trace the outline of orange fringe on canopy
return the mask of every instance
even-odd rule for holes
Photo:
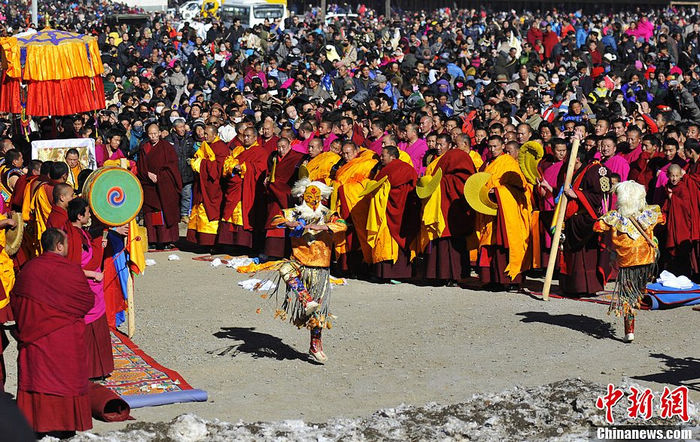
[[[45,29],[32,35],[0,38],[0,47],[2,51],[2,67],[4,75],[29,81],[65,80],[80,77],[97,77],[105,71],[103,66],[96,38],[84,35],[51,29]]]
[[[77,78],[57,81],[27,82],[26,114],[33,116],[55,116],[68,115],[106,108],[102,78],[98,76],[93,78]],[[20,114],[22,110],[20,102],[20,80],[5,77],[0,85],[0,112],[6,112]]]

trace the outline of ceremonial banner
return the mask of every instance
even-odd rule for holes
[[[32,159],[37,159],[43,161],[65,162],[65,154],[69,149],[74,148],[79,152],[79,159],[83,169],[91,169],[93,170],[97,168],[95,153],[95,140],[90,138],[76,138],[72,139],[38,140],[31,142],[32,148]]]

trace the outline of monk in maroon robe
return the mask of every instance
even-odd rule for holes
[[[168,247],[179,239],[178,225],[180,218],[180,196],[182,188],[181,176],[178,167],[178,158],[174,148],[169,142],[160,139],[160,129],[157,123],[151,123],[147,129],[150,141],[144,143],[139,152],[137,166],[137,175],[142,185],[144,194],[143,213],[149,242],[156,244],[158,248]]]
[[[195,156],[192,167],[198,171],[195,178],[192,197],[192,211],[187,233],[187,240],[203,246],[211,246],[215,244],[221,212],[223,197],[221,182],[223,164],[230,152],[227,144],[218,138],[216,130],[213,126],[206,126],[205,131],[205,140],[206,146],[202,146]],[[200,216],[203,209],[206,218]]]
[[[31,223],[30,202],[32,194],[32,189],[41,176],[41,169],[50,166],[44,166],[39,160],[33,160],[30,165],[39,165],[40,170],[32,171],[27,175],[24,175],[17,183],[11,199],[11,204],[12,210],[23,214],[23,218],[26,223],[21,245],[17,253],[12,257],[14,262],[15,268],[20,269],[32,258],[35,256],[36,226]],[[48,179],[48,175],[43,175],[44,179]]]
[[[564,248],[562,255],[560,273],[560,286],[564,294],[576,296],[593,296],[603,289],[610,274],[609,254],[599,234],[593,231],[593,225],[601,215],[604,195],[601,182],[605,182],[610,172],[597,161],[586,164],[581,164],[586,158],[586,153],[579,151],[575,173],[572,180],[572,188],[567,191],[569,199],[566,211],[564,229]]]
[[[68,217],[67,208],[69,202],[75,198],[75,192],[72,186],[64,183],[59,183],[53,187],[53,203],[50,215],[47,220],[47,227],[53,227],[64,231],[68,236],[68,253],[67,258],[72,262],[79,264],[81,263],[82,244],[81,236],[76,234]]]
[[[376,182],[386,177],[391,187],[389,192],[386,210],[386,221],[390,234],[399,247],[398,257],[395,263],[390,260],[374,263],[370,270],[373,275],[382,279],[407,279],[412,277],[412,268],[409,246],[419,231],[420,209],[420,201],[414,191],[418,178],[414,167],[399,159],[399,152],[396,147],[388,146],[383,149],[381,158],[384,165],[374,178]]]
[[[274,134],[275,122],[270,118],[266,118],[263,123],[261,136],[258,142],[267,153],[267,155],[271,154],[277,150],[277,143],[280,138]]]
[[[440,237],[431,241],[425,251],[425,278],[441,281],[457,281],[464,277],[469,275],[469,254],[466,244],[466,238],[474,229],[474,216],[464,197],[464,187],[466,180],[477,171],[469,154],[459,149],[452,148],[450,138],[442,135],[438,137],[438,150],[441,144],[448,144],[433,170],[442,169],[442,178],[440,182],[441,194],[441,209],[445,220],[446,226]]]
[[[265,224],[266,233],[264,254],[270,257],[279,258],[287,257],[291,251],[287,230],[278,228],[271,223],[275,217],[282,215],[283,209],[287,209],[293,205],[291,193],[291,188],[298,179],[298,169],[305,158],[304,154],[291,150],[290,141],[285,138],[278,140],[276,151],[271,154],[268,163],[270,174],[267,180],[267,216]]]
[[[24,200],[25,190],[31,188],[30,183],[34,181],[38,177],[42,163],[40,160],[33,160],[29,162],[28,169],[29,169],[27,174],[20,176],[15,185],[10,202],[11,210],[15,212],[22,212],[22,209]]]
[[[66,235],[61,230],[50,228],[42,235],[43,254],[29,262],[18,276],[11,300],[12,309],[16,320],[19,353],[18,358],[18,381],[17,404],[35,431],[39,433],[84,431],[92,428],[85,336],[85,316],[93,306],[94,296],[80,266],[66,260],[67,248]]]
[[[246,128],[243,134],[243,145],[234,147],[224,163],[223,172],[224,196],[222,213],[218,228],[217,244],[230,245],[248,248],[253,248],[255,233],[260,232],[261,206],[263,199],[263,179],[267,168],[265,152],[257,142],[257,132],[252,128]]]

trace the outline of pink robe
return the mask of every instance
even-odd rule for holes
[[[630,169],[629,163],[619,154],[617,154],[602,163],[611,173],[617,173],[620,177],[620,181],[627,181]]]
[[[403,150],[410,155],[413,164],[415,169],[419,177],[424,175],[426,167],[423,164],[423,159],[428,149],[426,141],[422,139],[417,139],[413,144],[406,146]]]
[[[642,151],[642,146],[640,143],[636,148],[632,149],[629,153],[625,154],[619,154],[629,163],[627,164],[631,164],[637,161],[641,155]]]
[[[546,182],[552,187],[554,193],[558,192],[557,186],[557,182],[558,176],[564,162],[563,161],[559,161],[554,163],[543,172],[543,177]],[[555,210],[556,205],[554,201],[555,195],[549,193],[544,199],[544,205],[543,209],[546,211],[551,211]]]
[[[94,305],[85,317],[85,323],[89,324],[98,319],[106,313],[103,281],[98,282],[91,278],[88,278],[88,284],[90,288],[95,296],[94,301]],[[83,246],[81,258],[81,268],[84,270],[101,271],[100,267],[94,268],[88,268],[91,267],[95,267],[89,265],[93,258],[93,248],[91,240],[85,231],[81,229],[80,231],[83,237]]]
[[[328,152],[330,150],[330,146],[333,141],[339,138],[338,137],[335,133],[330,133],[329,135],[325,137],[323,144],[323,150],[324,152]]]
[[[383,137],[387,135],[386,131],[384,134],[373,141],[369,143],[369,149],[376,153],[377,155],[381,155],[383,144]]]

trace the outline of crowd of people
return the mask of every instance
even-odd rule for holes
[[[17,273],[14,309],[20,342],[40,339],[30,325],[52,313],[89,340],[69,349],[76,358],[90,359],[91,365],[72,370],[72,388],[58,391],[26,374],[20,377],[20,405],[36,431],[86,429],[85,414],[76,413],[61,429],[37,425],[46,414],[56,396],[67,396],[74,410],[84,410],[87,379],[109,375],[108,326],[114,326],[119,296],[106,295],[109,244],[97,222],[87,229],[91,213],[84,199],[75,198],[90,171],[82,170],[76,152],[68,152],[64,162],[40,162],[30,157],[29,140],[94,137],[97,165],[120,164],[136,173],[145,192],[142,219],[153,247],[166,250],[179,241],[179,224],[187,224],[187,240],[213,252],[243,253],[283,263],[282,279],[298,297],[287,299],[285,310],[296,325],[311,329],[311,354],[318,362],[325,362],[320,336],[328,318],[329,273],[386,281],[455,286],[475,274],[487,290],[517,289],[525,277],[539,274],[551,254],[557,254],[561,291],[568,296],[595,296],[609,280],[650,279],[657,269],[653,235],[658,236],[659,268],[693,278],[700,274],[700,16],[678,9],[608,14],[554,11],[545,13],[442,9],[430,12],[397,12],[387,19],[364,7],[356,15],[322,23],[311,13],[244,28],[238,19],[195,26],[159,12],[143,25],[109,25],[104,17],[129,9],[109,2],[70,3],[45,2],[40,5],[52,26],[96,35],[103,56],[106,110],[63,118],[31,118],[27,129],[10,115],[0,120],[4,161],[1,179],[6,211],[22,212],[27,240],[12,261],[0,252],[5,302],[0,298],[0,319],[10,320],[9,296]],[[42,311],[45,299],[31,295],[59,254],[83,268],[69,289],[74,294],[59,313]],[[27,13],[12,0],[1,7],[7,34],[26,28]],[[614,307],[631,322],[639,293],[629,289]],[[542,152],[536,171],[522,169],[519,151],[534,146]],[[566,211],[561,249],[551,250],[553,226],[558,210]],[[563,186],[571,156],[575,170],[570,187]],[[20,368],[36,355],[20,350]],[[4,229],[16,227],[11,217],[0,222]],[[571,202],[564,208],[557,206],[563,194]],[[634,205],[617,207],[635,194]],[[39,348],[62,349],[46,341]],[[638,187],[615,185],[636,182]]]

